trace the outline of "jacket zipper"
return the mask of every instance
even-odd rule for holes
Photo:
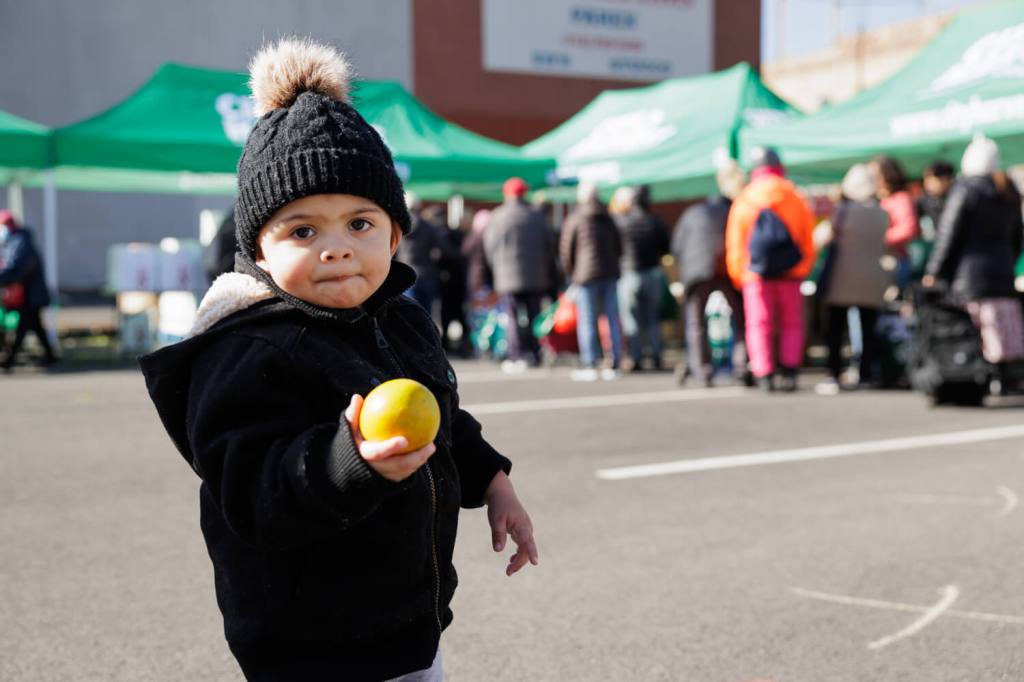
[[[440,573],[436,545],[437,498],[435,480],[428,460],[425,467],[429,481],[431,494],[431,512],[432,516],[431,531],[431,555],[433,568],[434,588],[434,612],[436,623],[440,633],[442,629],[442,626],[439,609],[440,589]]]
[[[439,604],[440,598],[440,572],[436,542],[437,507],[438,507],[436,486],[430,459],[424,464],[429,484],[431,499],[431,534],[430,541],[433,576],[433,610],[439,633],[442,629]],[[369,315],[378,349],[387,351],[387,355],[396,368],[401,376],[407,375],[400,361],[392,350],[380,327],[379,321],[375,315]]]

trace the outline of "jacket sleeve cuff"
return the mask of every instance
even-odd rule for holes
[[[311,475],[311,481],[325,497],[330,507],[341,513],[342,517],[351,521],[359,520],[372,512],[384,499],[407,489],[412,484],[413,476],[396,483],[375,472],[359,453],[347,421],[341,420],[335,433],[325,447],[320,449],[309,465],[319,469],[320,476]],[[322,480],[322,486],[314,484],[317,479]]]
[[[468,413],[460,409],[454,417],[452,454],[459,471],[462,501],[461,505],[465,508],[475,508],[483,505],[486,491],[496,474],[500,471],[510,474],[511,462],[494,448],[482,437],[480,424]]]

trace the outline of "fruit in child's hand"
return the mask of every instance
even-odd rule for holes
[[[419,449],[434,441],[440,425],[440,410],[436,399],[429,389],[415,380],[402,378],[387,381],[374,388],[365,398],[359,419],[359,428],[364,438],[373,441],[381,441],[403,435],[409,443],[404,452],[410,452]]]

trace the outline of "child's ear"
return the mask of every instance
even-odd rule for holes
[[[400,226],[394,221],[392,221],[392,230],[390,252],[391,250],[391,256],[394,256],[402,238],[402,231]]]
[[[269,265],[263,254],[261,245],[262,231],[257,237],[255,245],[255,257],[254,262],[257,266],[265,271],[269,272]]]

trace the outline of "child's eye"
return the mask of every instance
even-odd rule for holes
[[[367,230],[372,228],[373,224],[365,219],[357,218],[351,222],[350,226],[353,231],[359,232]]]
[[[298,239],[307,239],[311,237],[315,234],[315,230],[309,226],[301,226],[296,228],[291,232],[292,236]]]

